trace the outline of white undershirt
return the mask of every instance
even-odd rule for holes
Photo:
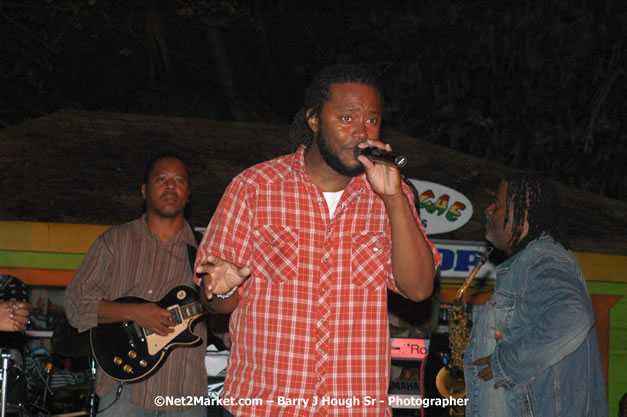
[[[329,214],[332,219],[335,210],[344,190],[340,190],[342,191],[334,192],[323,192],[329,211]]]

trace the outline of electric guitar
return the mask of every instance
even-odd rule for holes
[[[171,290],[161,300],[156,302],[157,305],[172,312],[172,318],[176,324],[172,333],[162,337],[132,321],[102,324],[90,330],[90,343],[95,358],[100,368],[108,375],[114,379],[124,382],[137,382],[148,377],[158,370],[164,362],[172,348],[181,345],[191,346],[196,344],[202,339],[191,331],[192,324],[198,318],[207,313],[203,308],[196,290],[186,286],[177,286]],[[126,303],[147,303],[154,302],[137,297],[122,297],[114,301]]]

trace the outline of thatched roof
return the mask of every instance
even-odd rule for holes
[[[288,139],[288,126],[112,113],[62,110],[55,113],[0,131],[0,193],[0,220],[7,220],[107,224],[121,223],[137,217],[141,209],[140,188],[144,166],[151,156],[164,150],[174,150],[191,164],[192,199],[188,218],[194,226],[204,226],[210,218],[226,186],[235,175],[253,164],[292,151]],[[403,171],[409,177],[443,184],[459,191],[470,199],[474,207],[473,219],[461,229],[433,238],[461,240],[483,240],[483,211],[490,202],[499,180],[512,169],[488,161],[463,154],[385,129],[381,136],[395,148],[408,156],[409,164]],[[558,184],[567,208],[565,214],[573,248],[579,251],[627,255],[627,203]]]

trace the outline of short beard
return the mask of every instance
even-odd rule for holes
[[[320,128],[316,138],[320,154],[327,165],[340,174],[347,177],[356,177],[364,172],[364,167],[360,162],[358,166],[353,168],[347,167],[333,150],[330,146],[326,136],[322,127],[322,123],[320,123]]]

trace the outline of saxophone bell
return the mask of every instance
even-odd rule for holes
[[[445,353],[443,357],[444,366],[441,368],[436,376],[436,387],[442,396],[446,397],[461,398],[465,396],[466,390],[464,380],[463,370],[453,364],[448,353]]]
[[[453,365],[449,370],[446,366],[441,368],[436,377],[436,386],[439,393],[445,398],[463,398],[466,393],[466,388],[463,374],[463,370]]]

